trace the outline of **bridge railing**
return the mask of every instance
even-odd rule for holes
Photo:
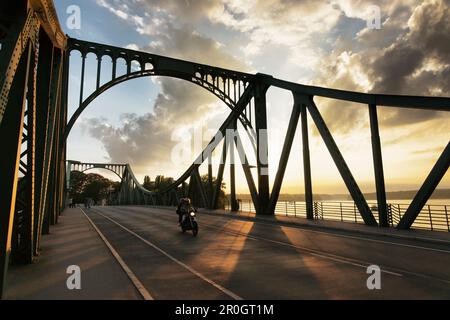
[[[321,220],[338,221],[365,224],[359,213],[356,204],[351,201],[315,201],[313,204],[314,220]],[[446,231],[450,232],[450,205],[426,205],[421,211],[411,228],[437,231]],[[306,218],[306,202],[298,201],[278,201],[275,208],[275,214],[278,215],[292,217]],[[387,204],[388,217],[390,226],[396,227],[399,222],[408,208],[409,204],[391,203]],[[249,198],[244,200],[238,200],[239,204],[239,211],[255,213],[255,207]],[[378,221],[378,210],[376,202],[368,202],[376,220]],[[225,210],[231,210],[230,204],[226,202]]]

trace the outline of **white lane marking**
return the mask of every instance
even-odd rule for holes
[[[321,251],[295,245],[287,243],[258,236],[252,236],[238,231],[230,230],[203,222],[202,225],[208,227],[218,229],[230,234],[241,236],[254,240],[258,241],[259,240],[274,243],[280,245],[291,247],[297,249],[308,252],[311,255],[341,263],[350,265],[366,269],[368,266],[374,264],[367,262],[358,260],[344,257],[328,253]],[[385,270],[380,270],[384,273],[400,277],[404,276],[402,274]]]
[[[210,284],[224,293],[235,300],[244,300],[241,297],[229,290],[214,282],[213,280],[209,279],[202,274],[177,259],[154,244],[134,232],[116,221],[108,217],[97,211],[96,212],[97,214],[102,216],[123,229],[139,239],[145,243],[161,253],[173,261],[189,271],[198,277]]]
[[[80,209],[86,218],[98,234],[110,251],[127,275],[133,284],[144,299],[145,300],[154,300],[154,299],[144,286],[124,261],[118,253],[113,247],[103,234],[94,223],[87,215],[81,207]]]
[[[406,244],[395,242],[374,239],[362,237],[345,235],[340,234],[332,233],[330,229],[330,232],[313,230],[300,226],[292,226],[286,225],[284,221],[279,221],[282,223],[280,226],[293,229],[298,229],[307,232],[315,233],[344,238],[355,239],[365,241],[378,243],[395,245],[399,246],[412,248],[443,253],[450,254],[449,250],[438,249],[427,247]],[[242,217],[229,217],[220,215],[220,217],[226,218],[231,220],[235,220],[247,222],[252,222],[260,224],[265,225],[273,226],[275,224],[259,221],[253,220],[239,219]],[[411,241],[418,240],[422,240],[426,242],[427,238],[423,238],[417,237],[414,239],[410,239],[404,236],[404,240]],[[203,212],[205,214],[212,216],[219,217],[213,213]],[[390,235],[381,234],[379,235],[372,235],[375,236],[388,236]],[[444,240],[443,239],[443,244],[450,243]],[[170,209],[157,208],[163,210],[168,210]],[[346,232],[346,230],[342,230],[342,232]],[[351,232],[351,230],[348,231]]]

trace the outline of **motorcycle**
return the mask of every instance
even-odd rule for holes
[[[197,236],[198,232],[198,224],[196,220],[196,216],[197,210],[195,209],[190,209],[189,212],[183,214],[182,219],[180,224],[182,232],[185,232],[191,230],[194,236]]]

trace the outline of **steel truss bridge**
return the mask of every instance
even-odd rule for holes
[[[195,199],[199,207],[216,208],[226,163],[219,164],[214,186],[212,164],[208,161],[208,183],[206,189],[200,179],[199,166],[209,158],[203,154],[169,187],[156,193],[146,190],[136,178],[128,164],[92,164],[66,161],[67,138],[78,117],[96,98],[119,83],[148,76],[162,76],[176,78],[191,82],[215,95],[230,109],[229,115],[217,131],[224,137],[227,129],[236,129],[239,121],[250,137],[257,159],[255,180],[238,135],[224,144],[222,159],[227,157],[226,148],[231,145],[230,158],[234,145],[238,149],[242,167],[257,215],[273,215],[280,192],[297,125],[301,121],[305,197],[308,218],[313,220],[313,202],[307,120],[309,113],[366,225],[387,227],[386,196],[377,112],[378,107],[450,111],[450,98],[369,94],[302,85],[278,79],[262,74],[250,74],[128,49],[65,37],[59,24],[52,0],[3,1],[0,7],[0,39],[2,47],[0,53],[0,131],[2,155],[0,159],[0,289],[2,288],[9,263],[24,264],[31,263],[39,254],[41,235],[49,232],[50,226],[58,223],[58,217],[66,205],[67,180],[72,168],[83,171],[94,168],[103,168],[113,171],[122,179],[118,204],[174,205],[180,196],[189,195]],[[315,103],[315,97],[329,98],[338,101],[359,103],[369,114],[378,209],[377,217],[373,214]],[[259,132],[267,128],[266,93],[270,87],[277,87],[292,93],[294,101],[290,118],[279,163],[277,173],[270,193],[268,172],[267,149],[262,149],[268,138]],[[448,143],[396,228],[406,229],[410,227],[448,169],[450,161],[450,143]],[[68,99],[70,54],[74,51],[81,52],[81,83],[78,107],[72,117],[68,120]],[[86,58],[92,52],[98,59],[95,91],[84,99]],[[102,85],[100,79],[102,60],[108,56],[112,62],[111,79]],[[230,163],[231,210],[236,210],[235,164]],[[124,75],[117,76],[117,59],[124,59],[127,67]],[[211,152],[219,145],[221,139],[213,138],[207,148]],[[140,66],[137,71],[132,65]]]

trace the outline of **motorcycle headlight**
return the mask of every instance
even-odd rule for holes
[[[193,212],[190,213],[191,217],[195,217],[195,213]]]

